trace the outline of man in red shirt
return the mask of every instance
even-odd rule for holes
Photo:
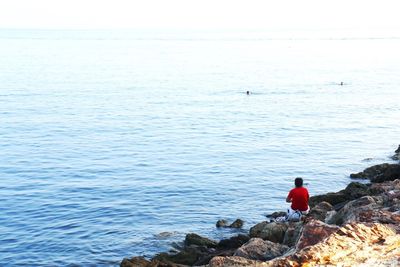
[[[286,199],[286,202],[291,203],[291,207],[288,210],[287,220],[299,220],[301,216],[308,213],[309,209],[308,203],[309,199],[309,195],[308,190],[304,187],[303,186],[303,179],[299,177],[295,179],[295,188],[292,189],[289,193]]]

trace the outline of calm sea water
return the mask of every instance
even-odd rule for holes
[[[0,38],[0,265],[61,266],[71,265],[100,266],[118,265],[122,258],[142,254],[148,256],[170,248],[171,243],[182,239],[187,232],[196,232],[216,239],[236,233],[229,230],[216,230],[214,224],[219,219],[245,219],[247,229],[254,223],[263,220],[266,213],[286,208],[284,201],[295,177],[303,176],[312,195],[342,189],[350,180],[348,175],[369,165],[386,161],[399,143],[400,57],[400,39],[343,38],[282,38],[278,33],[190,33],[75,31],[23,31],[1,30]]]

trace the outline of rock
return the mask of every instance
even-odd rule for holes
[[[254,266],[259,267],[270,266],[266,263],[261,261],[257,261],[243,258],[244,257],[233,256],[229,257],[213,257],[209,263],[208,267],[240,267],[249,266],[247,267]]]
[[[228,226],[231,228],[242,228],[244,223],[244,221],[240,219],[236,219],[231,225]]]
[[[304,225],[302,232],[296,246],[296,250],[300,250],[308,246],[314,245],[320,242],[338,230],[339,228],[338,226],[334,226],[326,224],[318,220],[311,220],[311,221]]]
[[[248,235],[240,234],[236,236],[234,236],[228,239],[224,239],[219,242],[217,246],[218,249],[235,249],[240,247],[244,244],[249,241],[250,237]]]
[[[266,263],[271,267],[286,266],[398,266],[398,261],[400,254],[400,236],[391,229],[381,224],[362,224],[354,223],[342,227],[323,241],[313,246],[309,246],[286,257],[280,257]]]
[[[370,185],[368,185],[356,182],[351,182],[350,184],[346,186],[346,187],[343,191],[344,194],[347,195],[347,200],[353,200],[370,194]]]
[[[350,177],[352,178],[356,178],[369,179],[371,182],[376,183],[380,183],[386,181],[392,181],[400,178],[400,164],[392,164],[384,163],[367,168],[362,172],[355,174],[351,174]]]
[[[277,243],[282,243],[285,235],[285,233],[288,227],[288,223],[280,222],[273,222],[271,223],[263,222],[253,226],[250,230],[250,237],[257,237]]]
[[[183,265],[179,265],[169,262],[162,262],[154,259],[150,261],[147,260],[143,257],[134,257],[130,259],[125,259],[121,262],[120,267],[179,267]]]
[[[223,219],[222,220],[218,220],[216,224],[217,229],[218,228],[223,227],[228,227],[228,221]]]
[[[303,223],[301,222],[296,222],[294,223],[288,223],[288,228],[285,233],[283,241],[283,244],[287,246],[292,247],[296,244],[298,240],[303,227]]]
[[[400,160],[400,144],[399,147],[395,150],[395,154],[391,157],[393,160]]]
[[[308,246],[288,257],[278,258],[271,261],[267,262],[268,266],[355,266],[398,266],[398,261],[400,254],[400,235],[395,233],[392,229],[384,225],[375,223],[374,224],[352,223],[342,227],[323,241],[313,246]]]
[[[347,201],[347,197],[344,193],[340,192],[336,192],[338,193],[329,193],[322,195],[318,195],[310,197],[309,202],[309,206],[312,208],[318,204],[319,203],[323,202],[327,202],[331,204],[331,205],[335,205]]]
[[[384,173],[384,172],[390,164],[386,163],[382,163],[384,164],[380,164],[372,166],[367,168],[363,171],[358,173],[354,173],[350,175],[351,178],[364,179],[369,179],[376,176]]]
[[[150,263],[151,262],[147,260],[143,257],[134,257],[130,259],[123,259],[123,260],[120,265],[120,267],[147,267]]]
[[[371,178],[370,179],[371,182],[376,183],[380,183],[386,181],[393,181],[397,179],[400,179],[400,165],[398,164],[390,164],[387,168],[383,174],[375,176]]]
[[[327,202],[323,201],[315,206],[316,207],[313,207],[307,215],[307,216],[317,220],[324,221],[326,217],[328,212],[333,210],[333,206]]]
[[[378,197],[365,196],[355,200],[351,201],[348,203],[327,222],[330,224],[335,224],[340,225],[342,224],[356,221],[361,211],[371,210],[378,207],[382,207],[383,203],[382,198]]]
[[[180,264],[183,265],[188,265],[190,266],[207,264],[208,262],[215,254],[213,254],[214,250],[205,248],[207,247],[199,247],[193,246],[191,247],[187,247],[181,252],[175,254],[161,253],[155,256],[152,261],[156,260],[156,261],[167,264],[176,266]]]
[[[214,248],[217,246],[217,242],[204,237],[202,237],[196,234],[192,233],[188,234],[187,234],[184,242],[185,244],[185,246],[192,246],[190,245],[203,246],[209,248]]]
[[[284,245],[278,244],[267,240],[265,241],[260,238],[251,238],[247,243],[242,246],[235,252],[234,256],[238,256],[254,260],[260,260],[264,261],[272,259],[280,256],[290,248]]]
[[[287,212],[281,211],[277,212],[275,212],[271,214],[267,215],[266,216],[266,217],[271,219],[275,219],[279,217],[285,217],[287,214]]]
[[[343,203],[345,203],[348,201],[353,200],[362,196],[368,195],[371,194],[369,185],[367,185],[355,182],[351,182],[345,189],[335,193],[329,193],[322,195],[312,196],[309,201],[309,204],[311,208],[316,206],[319,203],[323,202],[327,202],[333,206]]]

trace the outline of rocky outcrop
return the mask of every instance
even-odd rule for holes
[[[184,246],[178,253],[162,253],[149,260],[139,257],[122,260],[121,267],[147,267],[212,266],[318,266],[322,265],[367,266],[398,266],[400,256],[400,180],[364,185],[353,183],[338,193],[348,192],[347,200],[336,212],[329,202],[319,202],[301,222],[264,222],[257,224],[250,229],[250,236],[241,234],[218,242],[200,236],[196,234],[188,234],[185,239]],[[316,197],[327,199],[326,195]]]
[[[238,249],[234,254],[234,256],[244,257],[245,258],[255,260],[261,260],[263,261],[270,260],[279,256],[286,252],[290,247],[269,241],[258,238],[252,238],[245,244]]]
[[[217,242],[201,236],[193,233],[189,233],[191,234],[187,234],[184,242],[185,244],[185,246],[192,246],[190,245],[203,246],[209,248],[214,248],[217,246]]]
[[[352,178],[365,179],[369,179],[371,182],[376,183],[380,183],[386,181],[392,181],[398,179],[400,179],[400,164],[393,164],[383,163],[385,164],[381,164],[370,167],[361,172],[349,175]]]
[[[218,242],[195,234],[188,234],[185,239],[183,247],[176,253],[162,253],[149,260],[142,257],[136,257],[129,259],[124,259],[120,265],[124,267],[158,267],[201,266],[268,266],[272,267],[283,266],[400,266],[400,179],[396,179],[400,173],[400,164],[387,164],[373,166],[354,176],[370,179],[372,184],[353,182],[341,191],[312,197],[310,201],[311,211],[299,222],[278,222],[273,219],[285,215],[282,211],[270,214],[271,222],[267,221],[259,223],[250,228],[249,235],[240,234]],[[231,224],[224,220],[217,221],[217,227],[242,228],[243,221],[237,220]],[[400,146],[396,153],[400,154]]]
[[[318,204],[322,202],[326,202],[335,207],[335,209],[339,209],[347,202],[358,198],[363,196],[370,195],[371,193],[369,186],[361,183],[355,182],[351,182],[345,189],[338,192],[333,193],[329,193],[322,195],[312,196],[309,201],[310,207],[314,207]]]

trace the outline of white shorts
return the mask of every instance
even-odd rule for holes
[[[309,210],[309,206],[308,209],[306,211],[302,211],[294,210],[290,207],[289,206],[287,213],[286,220],[289,221],[299,221],[302,215],[304,215],[308,214]]]

